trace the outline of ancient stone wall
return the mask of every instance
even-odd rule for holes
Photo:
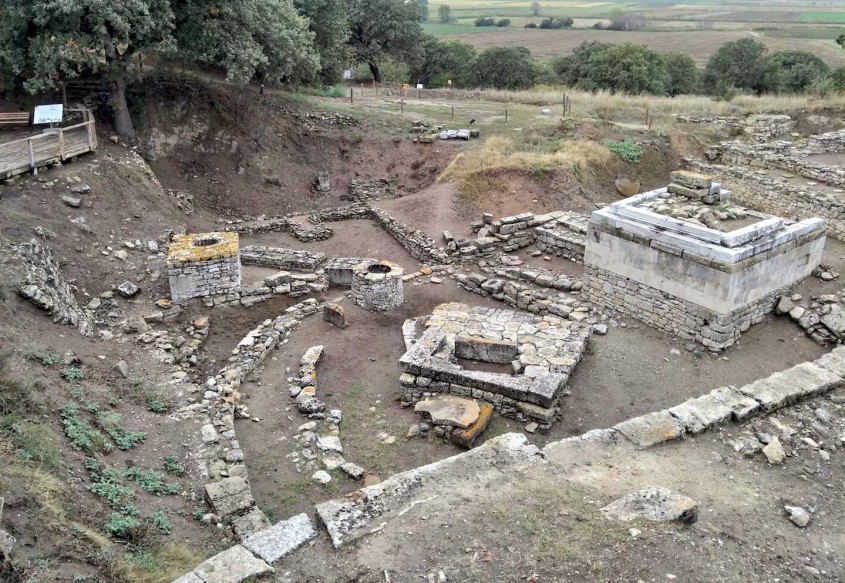
[[[845,200],[837,196],[772,178],[764,173],[740,166],[709,164],[699,160],[689,158],[684,161],[688,168],[701,172],[720,175],[729,180],[734,200],[746,206],[768,213],[800,220],[815,217],[824,218],[826,232],[840,240],[845,240]]]
[[[694,340],[715,351],[721,350],[735,343],[750,326],[763,320],[766,314],[772,311],[780,296],[789,290],[794,283],[778,289],[753,302],[727,314],[721,314],[657,289],[587,263],[584,270],[584,284],[583,293],[586,299],[620,312],[643,322],[650,326],[687,340]]]
[[[443,249],[438,247],[435,241],[423,232],[412,228],[398,221],[381,209],[373,207],[372,211],[374,220],[380,225],[404,247],[412,257],[422,262],[443,263],[451,263],[451,259]]]
[[[93,322],[88,312],[77,304],[73,288],[65,279],[58,263],[53,257],[50,249],[33,239],[31,242],[14,246],[7,242],[3,242],[0,247],[8,248],[8,255],[3,252],[9,271],[14,274],[18,284],[17,294],[51,316],[53,322],[74,326],[85,336],[91,335],[94,330]]]
[[[304,250],[272,247],[256,245],[247,245],[240,250],[240,256],[242,264],[254,265],[289,270],[313,270],[326,261],[326,254],[319,252]]]

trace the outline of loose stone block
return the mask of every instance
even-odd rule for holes
[[[323,312],[323,320],[332,324],[341,329],[346,329],[348,325],[346,318],[345,310],[338,304],[332,302],[328,302],[324,305]]]
[[[487,428],[493,416],[493,407],[485,404],[481,406],[480,412],[476,421],[471,425],[465,429],[457,429],[453,430],[450,438],[451,442],[462,447],[471,448],[477,439]]]
[[[445,395],[439,397],[418,402],[415,407],[415,412],[426,414],[433,424],[464,429],[476,422],[480,414],[479,404],[473,400]]]
[[[679,421],[672,416],[667,410],[647,414],[624,421],[612,427],[635,444],[642,447],[647,447],[682,437],[684,428]]]
[[[239,517],[233,521],[233,529],[238,537],[242,540],[258,532],[270,527],[271,523],[266,516],[260,509],[253,507],[248,513],[243,516]]]
[[[242,546],[271,565],[298,548],[303,544],[317,535],[317,531],[306,513],[302,513],[253,535],[242,542]]]
[[[196,568],[193,572],[205,583],[238,583],[247,579],[269,573],[273,573],[274,569],[264,561],[257,558],[241,545],[236,545],[210,558]]]
[[[230,477],[205,485],[206,497],[217,515],[224,518],[245,511],[253,505],[254,501],[247,483],[242,477]]]

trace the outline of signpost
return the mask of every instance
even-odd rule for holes
[[[53,104],[47,105],[36,106],[34,111],[33,122],[34,125],[45,124],[61,123],[63,119],[63,104]]]

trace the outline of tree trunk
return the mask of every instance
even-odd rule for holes
[[[126,90],[126,82],[122,79],[117,79],[110,82],[110,97],[109,101],[112,109],[114,126],[116,133],[121,136],[132,139],[135,139],[135,130],[130,116],[125,94]]]
[[[373,76],[373,80],[378,83],[382,82],[381,73],[376,63],[370,62],[368,65]]]

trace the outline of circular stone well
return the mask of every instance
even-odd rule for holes
[[[352,286],[352,299],[355,304],[364,309],[371,311],[384,311],[394,309],[400,306],[404,300],[404,291],[402,278],[405,271],[397,264],[387,261],[366,260],[358,264],[353,269]]]

